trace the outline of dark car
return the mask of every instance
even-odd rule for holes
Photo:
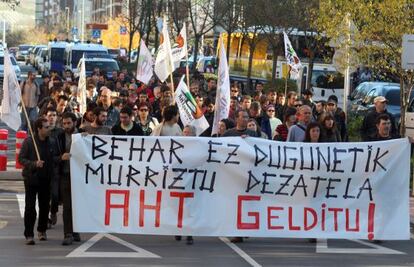
[[[351,112],[355,112],[359,107],[365,100],[367,94],[373,90],[380,90],[375,88],[389,87],[388,86],[394,87],[398,87],[399,89],[399,84],[395,83],[381,82],[363,82],[356,87],[349,96],[348,99],[348,108]]]
[[[368,111],[370,109],[374,108],[374,102],[375,97],[380,96],[384,96],[387,100],[387,111],[391,113],[395,118],[398,123],[400,119],[401,108],[400,101],[400,88],[399,84],[393,83],[377,83],[375,87],[374,85],[366,94],[362,101],[356,105],[350,112],[355,112],[360,115],[365,115]],[[413,100],[413,92],[410,97],[410,100]]]

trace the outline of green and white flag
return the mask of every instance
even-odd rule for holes
[[[181,79],[175,92],[175,100],[179,109],[180,118],[184,126],[190,125],[196,128],[196,135],[198,136],[204,132],[210,126],[206,119],[202,111],[198,106],[195,100],[184,81],[184,75]]]
[[[290,41],[286,33],[284,32],[283,31],[284,36],[285,50],[285,56],[287,64],[290,66],[290,70],[291,78],[294,79],[298,79],[299,77],[299,71],[302,67],[301,61],[300,60],[292,46]]]

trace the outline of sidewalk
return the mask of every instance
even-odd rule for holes
[[[7,166],[7,170],[5,171],[0,171],[0,180],[23,180],[23,178],[21,175],[21,169],[16,169],[15,166],[15,161],[8,161]]]

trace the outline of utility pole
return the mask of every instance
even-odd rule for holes
[[[85,20],[85,0],[82,0],[82,12],[81,21],[82,19],[81,23],[82,27],[81,25],[81,42],[84,42],[84,36]]]
[[[5,40],[6,36],[6,21],[7,20],[3,19],[3,36],[2,43],[4,48],[6,44],[6,38]]]

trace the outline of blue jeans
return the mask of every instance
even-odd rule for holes
[[[26,108],[27,114],[29,118],[30,122],[34,122],[38,117],[38,108],[36,107],[31,108],[27,107]],[[21,115],[21,119],[22,123],[20,129],[20,130],[27,131],[28,131],[28,126],[27,122],[26,117],[23,110],[22,109]]]

